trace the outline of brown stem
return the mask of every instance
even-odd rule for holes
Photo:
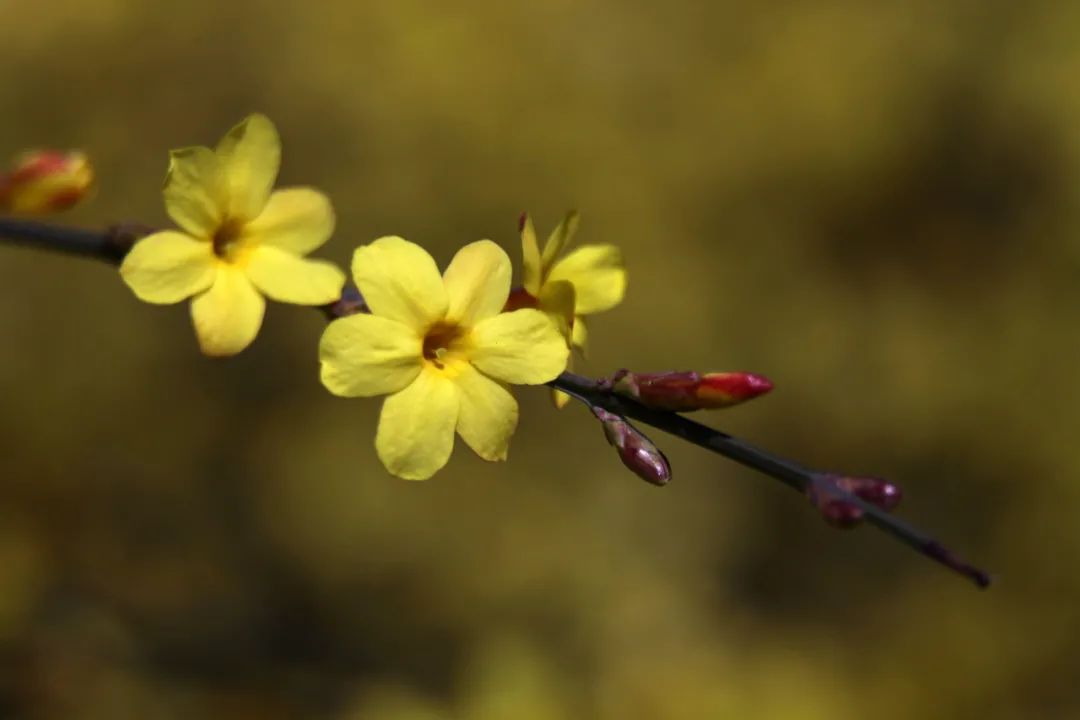
[[[753,446],[741,440],[672,412],[652,409],[610,391],[610,386],[572,373],[565,372],[548,384],[569,394],[590,407],[597,407],[650,425],[698,446],[719,454],[771,477],[804,494],[824,474],[809,470],[793,462]],[[145,226],[130,224],[115,225],[101,231],[65,227],[34,221],[0,218],[0,240],[45,250],[99,259],[117,265],[138,239],[154,230]],[[986,572],[967,563],[932,538],[877,507],[844,490],[837,490],[842,498],[859,509],[870,523],[931,559],[968,578],[982,589],[990,585],[990,577]],[[320,308],[330,320],[365,311],[364,299],[354,287],[346,287],[339,300]]]

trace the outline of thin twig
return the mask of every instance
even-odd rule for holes
[[[631,399],[620,396],[598,382],[569,372],[565,372],[548,384],[572,396],[591,407],[598,407],[642,422],[765,474],[804,494],[822,474],[758,448],[737,438],[673,412],[651,409]],[[98,259],[115,264],[120,262],[137,239],[153,230],[140,225],[117,225],[101,231],[72,228],[33,221],[0,218],[0,240],[45,250]],[[932,538],[872,504],[845,490],[834,490],[845,501],[859,508],[870,523],[931,559],[968,578],[982,589],[990,585],[990,575],[965,562]],[[355,288],[347,287],[338,301],[320,308],[330,320],[364,311],[364,301]]]

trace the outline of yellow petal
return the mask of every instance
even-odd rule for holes
[[[509,295],[512,269],[510,259],[504,250],[490,240],[483,240],[467,245],[457,252],[444,274],[443,278],[449,303],[446,318],[465,327],[471,326],[479,321],[497,314],[503,309]]]
[[[253,249],[247,256],[245,271],[257,289],[273,300],[303,305],[323,305],[339,299],[346,279],[344,273],[335,265],[327,261],[302,258],[275,247],[260,246]]]
[[[554,322],[541,310],[523,309],[498,315],[480,322],[472,329],[470,361],[482,372],[504,382],[518,384],[540,384],[551,380],[565,369],[569,352],[566,341]]]
[[[368,245],[362,246],[355,251],[352,266],[354,279],[370,310],[374,314],[394,319],[422,332],[436,321],[444,318],[448,307],[447,292],[434,260],[423,248],[400,237],[389,236],[380,238]]]
[[[323,333],[319,346],[322,384],[333,394],[345,397],[365,397],[398,392],[414,381],[422,366],[422,339],[414,330],[396,321],[374,315],[359,314],[332,321]]]
[[[584,318],[580,316],[576,316],[573,323],[572,338],[572,345],[580,350],[585,357],[588,334],[587,326]]]
[[[273,192],[261,213],[242,228],[244,236],[256,239],[260,244],[269,245],[288,251],[296,255],[305,255],[324,244],[332,235],[335,225],[335,216],[329,199],[322,193],[310,188],[290,188]]]
[[[436,371],[427,369],[420,372],[410,385],[385,399],[381,413],[375,441],[378,456],[390,473],[407,480],[423,480],[430,477],[447,463],[453,449],[454,433],[459,413],[459,393],[453,382]]]
[[[561,410],[568,404],[571,399],[571,396],[560,390],[552,388],[550,392],[550,398],[556,409]],[[568,359],[566,370],[569,371],[573,368],[573,353]]]
[[[573,284],[576,292],[576,311],[580,316],[607,310],[620,303],[625,294],[627,277],[619,249],[612,245],[587,245],[579,248],[557,262],[548,275],[549,281],[566,280]]]
[[[223,356],[234,355],[247,347],[254,339],[261,325],[265,309],[265,301],[240,269],[220,263],[216,278],[210,289],[195,298],[191,305],[191,312],[197,336],[203,353],[210,356]]]
[[[570,211],[548,237],[545,243],[542,258],[542,267],[546,271],[552,267],[558,257],[572,241],[578,229],[580,217],[578,211]]]
[[[537,242],[534,224],[530,216],[526,214],[523,219],[521,232],[523,263],[523,286],[528,293],[534,297],[538,296],[541,288],[542,280],[542,267],[539,248]]]
[[[228,210],[228,190],[225,176],[218,157],[211,149],[203,147],[191,147],[170,151],[170,163],[164,186],[164,200],[167,213],[180,227],[196,237],[211,238],[220,226]]]
[[[165,231],[150,235],[138,241],[125,257],[120,268],[122,278],[140,300],[157,304],[175,303],[205,290],[213,283],[216,272],[216,262],[209,242],[195,239],[176,231]]]
[[[557,281],[544,283],[539,299],[539,308],[550,315],[569,345],[571,341],[575,307],[575,291],[573,285],[566,281]]]
[[[489,461],[506,460],[509,443],[518,422],[518,407],[516,401],[507,389],[497,382],[487,377],[470,365],[465,364],[454,379],[460,394],[460,410],[457,425],[457,431],[465,442],[482,458]]]
[[[249,220],[258,216],[266,204],[279,171],[281,152],[280,140],[276,128],[268,118],[260,114],[253,114],[229,131],[219,144],[217,150],[227,181],[229,192],[229,216],[242,220]]]

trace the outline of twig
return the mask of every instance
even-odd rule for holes
[[[597,407],[647,424],[765,474],[804,494],[824,475],[673,412],[651,409],[633,400],[616,394],[600,382],[571,373],[565,372],[548,384],[570,395],[590,407]],[[33,221],[0,218],[0,240],[45,250],[98,259],[115,264],[120,262],[137,239],[152,229],[138,225],[117,225],[101,231],[72,228]],[[833,492],[859,509],[870,523],[931,559],[968,578],[981,588],[989,586],[991,579],[986,572],[967,563],[932,538],[874,505],[844,490],[834,488]],[[347,287],[338,301],[320,308],[330,320],[365,311],[364,301],[355,288]]]

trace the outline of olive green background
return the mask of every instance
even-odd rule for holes
[[[673,439],[657,436],[675,468],[671,486],[653,489],[626,472],[580,405],[556,413],[541,389],[518,389],[523,415],[507,464],[486,465],[459,444],[448,468],[424,484],[391,479],[372,451],[379,401],[335,399],[318,384],[316,345],[324,321],[310,309],[272,305],[257,343],[237,358],[216,362],[199,356],[186,308],[140,304],[106,264],[0,246],[0,718],[292,718],[392,720],[1074,718],[1080,713],[1080,451],[1075,438],[1080,406],[1080,5],[1058,2],[590,2],[144,2],[137,0],[0,1],[0,157],[34,146],[76,147],[91,153],[100,181],[94,198],[61,220],[96,227],[123,219],[165,225],[160,189],[169,148],[211,143],[252,110],[268,113],[284,137],[283,185],[314,184],[334,199],[339,230],[321,254],[346,265],[355,246],[390,233],[422,243],[444,265],[461,245],[487,236],[519,260],[516,215],[530,209],[544,235],[569,207],[583,211],[580,241],[620,244],[631,275],[626,302],[593,322],[587,373],[675,368],[761,371],[778,385],[768,398],[702,419],[814,467],[894,478],[908,492],[901,514],[995,571],[999,584],[983,594],[872,529],[830,530],[801,498],[769,479]]]

